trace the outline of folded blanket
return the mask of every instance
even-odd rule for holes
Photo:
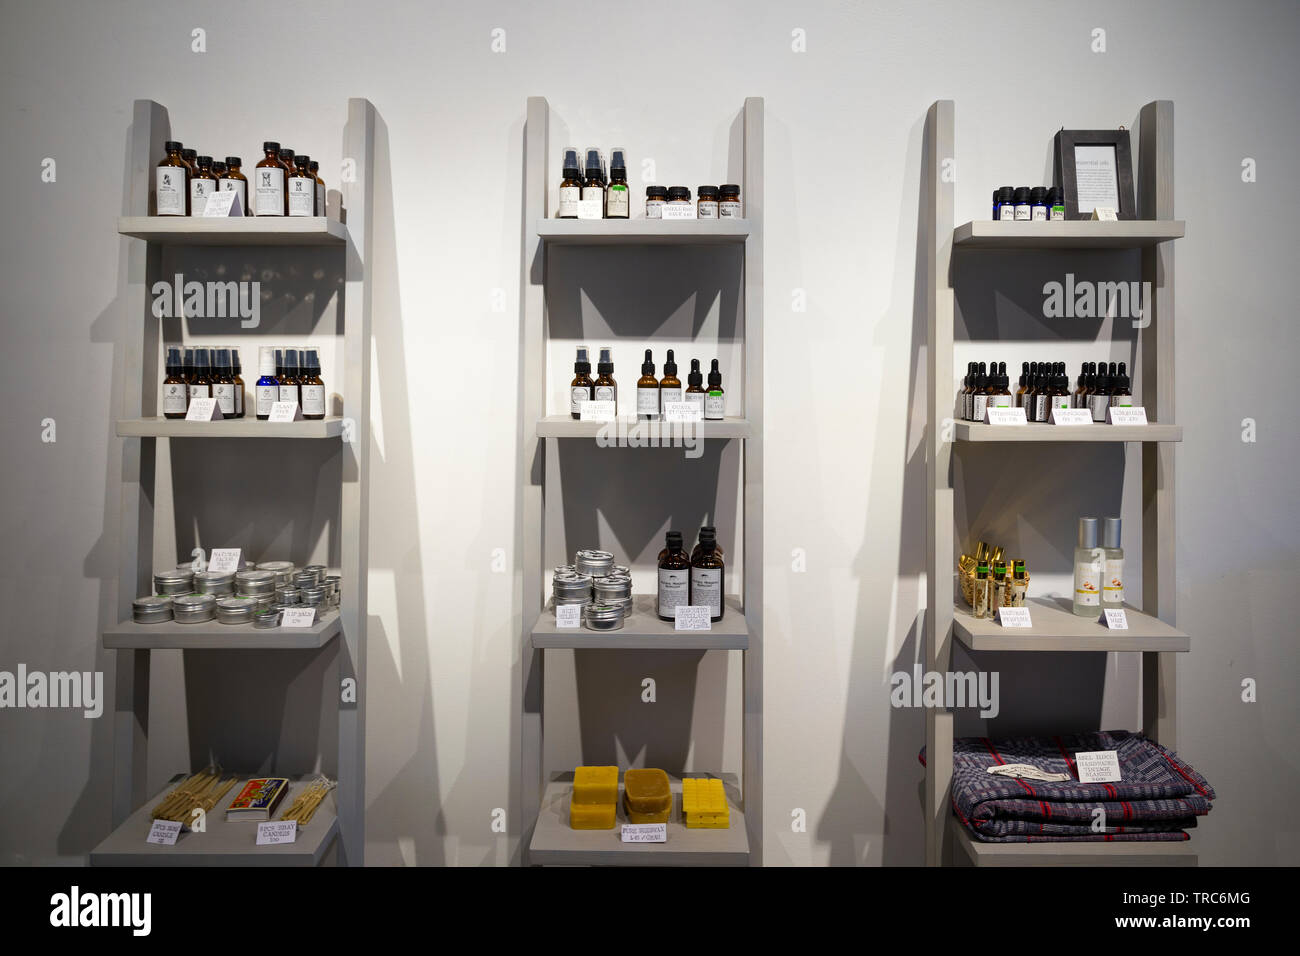
[[[992,842],[1186,840],[1188,820],[1208,813],[1215,795],[1207,781],[1174,753],[1139,733],[1113,731],[1043,737],[1020,737],[994,741],[987,738],[960,738],[954,741],[952,799],[955,814],[976,838]],[[1073,755],[1076,751],[1116,750],[1122,779],[1113,783],[1080,783]],[[1047,773],[1068,774],[1070,779],[1054,782],[990,774],[987,768],[1007,764],[1028,764]],[[1094,833],[1091,828],[1097,806],[1105,810],[1105,829]]]

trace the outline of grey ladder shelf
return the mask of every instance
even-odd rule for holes
[[[763,100],[747,97],[741,114],[743,219],[710,221],[615,220],[557,220],[548,215],[548,191],[553,179],[549,139],[550,107],[545,97],[531,97],[527,100],[521,307],[522,387],[518,471],[522,523],[516,552],[521,555],[519,824],[520,858],[524,864],[645,864],[760,865],[762,834],[762,470]],[[743,417],[708,423],[698,432],[702,441],[743,441],[743,590],[739,606],[729,600],[726,615],[710,632],[676,634],[657,619],[643,595],[623,630],[609,634],[556,629],[545,604],[544,589],[549,586],[546,529],[562,518],[558,444],[596,437],[594,424],[546,413],[548,324],[547,297],[548,247],[698,247],[720,245],[740,246],[743,258]],[[666,852],[635,845],[626,853],[613,831],[571,831],[567,827],[565,787],[558,777],[573,767],[545,767],[543,727],[545,655],[548,649],[724,650],[743,654],[743,767],[738,783],[724,774],[724,787],[732,806],[730,831],[689,830],[673,826]],[[654,454],[645,449],[615,449],[608,455]],[[663,767],[671,776],[684,768]]]
[[[113,833],[89,855],[92,865],[318,864],[337,836],[340,863],[358,866],[364,862],[365,698],[365,630],[367,607],[372,285],[369,281],[377,114],[369,100],[349,99],[342,155],[354,162],[355,176],[332,189],[327,217],[214,219],[151,216],[154,169],[172,135],[167,109],[150,100],[135,100],[119,234],[125,238],[122,330],[119,340],[124,388],[115,428],[120,455],[121,499],[118,589],[101,628],[103,647],[115,650]],[[147,792],[151,652],[162,648],[205,654],[327,655],[324,707],[337,703],[337,754],[321,753],[322,770],[338,778],[338,786],[294,845],[253,848],[253,831],[210,815],[207,832],[186,834],[174,847],[145,846],[149,810],[160,795]],[[250,460],[269,451],[287,458],[324,440],[341,476],[335,519],[342,580],[342,606],[305,631],[256,630],[249,626],[132,623],[132,600],[152,591],[156,537],[166,555],[171,529],[155,528],[156,490],[177,477],[164,471],[158,440],[212,441],[209,460],[235,448]],[[306,255],[335,256],[342,273],[342,416],[282,425],[256,421],[250,409],[246,419],[203,424],[166,420],[157,405],[164,344],[181,344],[182,318],[154,318],[150,295],[156,281],[170,280],[173,270],[164,266],[174,247],[218,247],[240,249],[254,262],[265,247],[296,248],[329,247]],[[245,376],[256,367],[256,341],[235,324],[230,335],[249,345]],[[255,501],[227,500],[231,533]],[[346,700],[340,689],[344,680],[354,681],[355,693]],[[274,447],[249,438],[294,440]],[[232,773],[258,769],[230,765]]]
[[[927,671],[948,673],[955,639],[976,650],[1128,651],[1140,653],[1143,731],[1170,749],[1175,746],[1176,703],[1175,654],[1189,648],[1188,636],[1175,628],[1174,445],[1183,435],[1174,422],[1173,335],[1174,240],[1184,235],[1184,223],[1173,219],[1173,103],[1161,100],[1144,105],[1139,118],[1138,221],[1041,223],[975,222],[954,226],[955,182],[945,172],[945,162],[955,159],[954,103],[944,99],[931,105],[924,128],[921,239],[925,253],[924,274],[927,321],[927,599],[924,656]],[[1140,249],[1142,280],[1151,282],[1150,325],[1142,331],[1141,358],[1142,396],[1152,425],[1146,429],[1095,425],[1087,439],[1140,443],[1142,458],[1142,610],[1129,610],[1131,631],[1109,632],[1099,625],[1083,625],[1067,610],[1036,602],[1032,631],[1008,634],[966,615],[954,595],[955,568],[953,462],[954,441],[1035,441],[1045,458],[1059,445],[1079,440],[1048,425],[1006,428],[951,422],[956,380],[953,375],[954,297],[951,265],[954,248],[1067,253],[1091,249]],[[953,861],[957,848],[976,865],[1196,865],[1190,843],[1079,843],[991,844],[969,839],[954,818],[950,801],[953,768],[954,715],[950,709],[926,708],[925,863],[934,866]]]

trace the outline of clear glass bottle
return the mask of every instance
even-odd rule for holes
[[[609,183],[606,193],[606,218],[615,219],[630,219],[630,192],[627,181],[627,173],[625,155],[626,151],[621,147],[614,147],[611,151],[609,174]]]
[[[280,146],[278,142],[272,141],[263,142],[264,157],[256,165],[254,172],[253,202],[255,216],[284,216],[287,212],[286,184],[287,170],[279,158]]]
[[[652,359],[652,353],[650,349],[646,349],[643,363],[641,367],[642,374],[636,383],[637,393],[637,419],[643,421],[656,421],[659,417],[659,384],[654,374],[655,369]]]
[[[972,594],[972,616],[978,619],[985,619],[990,617],[991,582],[989,576],[989,567],[987,562],[981,561],[977,565]]]
[[[159,216],[185,216],[189,214],[189,183],[192,173],[189,166],[182,157],[183,144],[179,141],[167,141],[164,146],[167,155],[158,163],[155,173],[155,214]]]
[[[562,180],[559,186],[557,218],[574,219],[578,218],[578,203],[581,198],[584,183],[577,148],[573,146],[566,146],[563,151],[562,170]]]
[[[1072,611],[1076,616],[1098,618],[1100,613],[1104,553],[1098,545],[1098,520],[1093,517],[1079,518],[1077,545],[1074,554],[1074,589]]]
[[[241,171],[242,159],[237,156],[226,156],[226,169],[219,181],[218,188],[224,191],[238,191],[241,215],[248,216],[252,214],[248,201],[248,179]]]
[[[190,178],[190,215],[195,216],[202,216],[209,196],[218,189],[218,179],[212,170],[212,156],[197,156],[196,162],[198,171]]]
[[[1022,607],[1026,606],[1027,589],[1028,581],[1024,559],[1014,559],[1011,585],[1011,595],[1010,606],[1017,607]]]
[[[575,376],[570,386],[570,402],[571,418],[577,420],[581,418],[581,405],[588,401],[594,400],[594,383],[590,377],[591,367],[588,348],[584,345],[577,347],[576,358],[574,365]]]
[[[724,391],[722,387],[722,376],[719,370],[719,362],[716,358],[711,361],[711,368],[708,374],[708,390],[706,394],[704,406],[704,420],[723,420],[725,416],[725,402]]]
[[[614,365],[612,359],[612,347],[602,347],[599,351],[599,360],[597,364],[597,370],[598,376],[594,384],[594,400],[617,402],[617,384],[613,377]],[[617,403],[615,407],[617,415]]]
[[[708,606],[710,610],[710,619],[715,622],[721,620],[724,612],[725,566],[722,556],[717,550],[715,533],[703,528],[700,533],[699,554],[691,560],[690,593],[690,605],[695,606]]]
[[[1122,519],[1118,517],[1106,517],[1103,526],[1103,544],[1104,560],[1102,598],[1102,606],[1117,609],[1122,608],[1125,600],[1124,583],[1124,554],[1121,544]]]
[[[183,375],[183,363],[181,347],[166,347],[165,374],[162,385],[163,390],[162,407],[164,417],[168,419],[185,419],[188,406],[188,386]]]
[[[276,357],[277,350],[270,346],[261,346],[259,350],[259,377],[255,385],[255,415],[258,420],[268,420],[271,412],[273,403],[279,400],[279,383],[277,378]]]
[[[994,562],[992,571],[989,602],[990,617],[996,619],[999,607],[1004,604],[1007,581],[1006,576],[1006,566],[1004,560],[998,560]]]
[[[670,530],[666,535],[666,546],[660,554],[658,564],[657,613],[661,620],[674,620],[676,607],[690,605],[691,559],[684,549],[682,533]]]

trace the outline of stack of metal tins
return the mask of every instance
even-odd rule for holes
[[[323,586],[314,586],[301,589],[301,602],[303,606],[318,608],[318,612],[326,600],[328,589]]]
[[[275,603],[276,573],[267,570],[257,569],[243,571],[236,573],[234,583],[235,596],[250,599],[255,605],[255,611],[270,607]]]
[[[215,572],[210,570],[194,573],[194,589],[196,593],[213,595],[215,597],[232,596],[234,589],[234,573],[226,572]]]
[[[577,573],[589,576],[593,578],[606,576],[614,570],[613,554],[611,552],[593,549],[584,549],[577,552],[575,556],[574,567]]]
[[[154,575],[154,590],[156,595],[166,595],[187,594],[193,592],[193,572],[188,568],[178,568],[174,570],[166,570],[158,572]]]
[[[592,599],[592,578],[588,575],[579,573],[572,570],[558,569],[553,577],[553,599],[555,606],[570,605],[586,606]]]
[[[630,613],[632,609],[632,582],[629,574],[612,573],[606,576],[593,579],[593,598],[595,604],[610,605],[616,604],[623,607],[625,615]]]
[[[329,590],[329,606],[336,609],[339,608],[341,599],[341,577],[338,575],[326,575],[325,584]]]
[[[251,623],[258,604],[254,599],[237,597],[225,597],[216,601],[215,612],[217,620],[223,624],[231,625]]]

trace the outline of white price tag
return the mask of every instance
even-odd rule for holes
[[[670,423],[683,422],[701,422],[703,417],[703,408],[698,402],[664,402],[663,407],[665,421]]]
[[[215,192],[209,195],[201,215],[205,217],[215,217],[226,218],[234,216],[243,216],[238,190],[224,190]]]
[[[1120,782],[1121,778],[1117,752],[1113,750],[1092,752],[1075,752],[1075,757],[1080,783],[1090,783]]]
[[[289,844],[296,842],[297,821],[271,821],[257,823],[256,846],[270,845]]]
[[[1053,408],[1051,412],[1051,421],[1053,425],[1068,426],[1080,426],[1093,424],[1091,409],[1081,408],[1070,409],[1060,408]]]
[[[1143,406],[1110,406],[1107,410],[1107,420],[1110,424],[1121,425],[1148,425],[1147,417]]]
[[[163,820],[154,820],[145,842],[150,844],[171,846],[175,844],[182,829],[183,823]]]
[[[707,606],[692,606],[680,605],[675,608],[675,631],[711,631],[711,609]]]
[[[1095,207],[1091,218],[1095,221],[1118,221],[1116,209],[1109,207]]]
[[[666,843],[667,836],[666,823],[656,823],[652,824],[623,824],[621,831],[621,840],[625,843]]]
[[[1110,609],[1108,608],[1103,610],[1103,615],[1102,622],[1110,629],[1119,629],[1123,630],[1128,629],[1125,609]]]
[[[1000,622],[1003,627],[1032,628],[1029,607],[1012,607],[1002,606],[998,608]]]
[[[215,398],[196,397],[191,399],[186,416],[186,421],[204,421],[223,420],[224,416],[219,407]]]
[[[581,421],[590,421],[611,422],[615,420],[616,412],[616,402],[610,401],[587,401],[582,403],[579,408]]]
[[[239,569],[241,549],[237,548],[218,548],[212,550],[209,561],[208,570],[223,573],[236,573]]]
[[[994,425],[1027,425],[1025,407],[999,407],[987,406],[985,416],[985,422]]]
[[[272,404],[269,422],[291,422],[304,420],[299,404],[294,401],[283,402],[277,401]]]
[[[308,628],[312,626],[315,620],[316,607],[288,607],[282,611],[281,627]]]
[[[661,218],[667,220],[697,220],[697,213],[695,205],[689,202],[683,203],[669,203],[664,204],[661,211]]]
[[[590,199],[586,200],[579,200],[578,204],[577,215],[577,219],[596,220],[604,219],[604,204],[602,199]]]
[[[581,626],[581,619],[582,605],[572,604],[574,605],[556,605],[556,628],[577,628]]]

